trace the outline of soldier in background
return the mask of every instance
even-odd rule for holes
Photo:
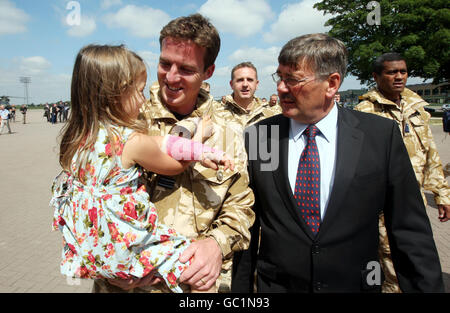
[[[210,84],[207,82],[203,82],[201,86],[201,88],[207,92],[208,93],[210,93]]]
[[[238,125],[233,124],[228,125],[237,129],[240,127],[242,131],[247,127],[259,121],[277,114],[281,114],[281,108],[278,106],[272,106],[256,97],[254,95],[258,87],[259,82],[256,67],[250,62],[244,62],[237,65],[232,69],[231,74],[230,86],[233,91],[233,93],[225,97],[225,102],[222,104],[226,111],[230,112],[234,120],[229,122],[237,122]]]
[[[426,206],[426,200],[423,189],[432,191],[439,211],[439,219],[443,222],[450,220],[450,190],[443,174],[442,165],[429,125],[430,114],[423,109],[427,104],[419,95],[405,87],[408,75],[406,62],[399,53],[386,53],[377,58],[373,64],[373,78],[378,86],[362,96],[362,101],[356,106],[355,110],[376,114],[396,121],[399,127],[416,175],[417,181],[421,187],[423,200]],[[382,287],[383,292],[400,292],[394,268],[392,263],[390,249],[384,223],[384,216],[380,216],[380,258],[386,279]]]
[[[275,110],[277,109],[278,101],[278,95],[274,93],[274,94],[271,95],[269,101],[269,106]],[[279,108],[278,109],[279,111]]]
[[[244,144],[241,135],[227,130],[227,121],[222,118],[224,114],[217,115],[220,110],[224,111],[208,92],[201,88],[202,82],[212,76],[215,68],[214,63],[220,48],[220,38],[216,29],[209,21],[198,13],[187,17],[181,17],[171,21],[162,30],[160,36],[161,52],[157,71],[158,81],[150,89],[150,100],[143,106],[142,110],[150,126],[149,135],[165,135],[171,133],[174,127],[184,123],[187,131],[193,133],[195,128],[187,119],[209,115],[214,123],[214,134],[204,142],[212,147],[221,149],[234,159],[235,171],[225,170],[221,167],[216,171],[204,167],[197,163],[178,175],[170,177],[148,173],[149,184],[147,190],[162,222],[184,236],[197,239],[181,256],[181,262],[188,261],[193,254],[193,261],[180,277],[180,281],[195,286],[201,290],[207,290],[215,284],[220,292],[226,292],[230,290],[231,263],[233,252],[248,249],[250,238],[249,229],[254,221],[254,213],[251,208],[254,202],[254,195],[248,185],[249,181]],[[118,292],[122,289],[132,289],[136,292],[169,292],[168,288],[149,274],[141,280],[94,281],[94,292]]]

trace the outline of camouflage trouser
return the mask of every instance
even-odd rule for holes
[[[392,260],[390,248],[384,220],[384,214],[382,213],[379,217],[379,257],[382,269],[384,273],[385,280],[382,286],[382,293],[401,293]]]
[[[222,269],[220,274],[216,282],[216,288],[217,286],[218,293],[230,293],[231,291],[231,284],[232,264],[232,260],[225,260],[222,265]]]

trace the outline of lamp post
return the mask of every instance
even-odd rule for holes
[[[28,107],[29,101],[28,86],[31,82],[31,77],[20,77],[20,82],[24,84],[24,89],[26,101],[26,104]]]

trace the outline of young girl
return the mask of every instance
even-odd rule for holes
[[[63,246],[61,272],[69,277],[90,278],[118,278],[143,277],[151,272],[161,276],[173,292],[183,292],[178,283],[179,274],[189,265],[178,261],[179,256],[191,242],[159,222],[155,207],[150,201],[144,185],[139,179],[144,169],[164,175],[175,175],[181,173],[194,160],[202,161],[203,165],[217,169],[217,163],[233,169],[233,165],[222,152],[207,147],[197,142],[174,136],[152,137],[146,135],[147,127],[146,122],[138,118],[140,108],[145,100],[143,93],[147,78],[145,66],[141,58],[123,46],[103,46],[92,45],[82,48],[76,59],[73,73],[71,90],[72,112],[68,124],[64,127],[60,148],[60,161],[63,171],[55,180],[52,187],[53,197],[50,203],[55,208],[53,227],[63,233]],[[199,141],[205,136],[206,128],[211,126],[207,121],[203,121],[193,139]],[[186,161],[179,162],[173,158]]]

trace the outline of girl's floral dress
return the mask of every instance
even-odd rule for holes
[[[61,268],[61,273],[71,277],[100,279],[105,278],[117,278],[142,277],[155,270],[174,292],[183,292],[178,283],[178,278],[187,265],[178,261],[179,256],[191,242],[159,222],[155,206],[151,203],[144,185],[138,181],[144,171],[137,165],[125,170],[121,164],[121,153],[126,140],[133,130],[123,127],[110,127],[116,142],[114,155],[112,144],[107,135],[105,127],[101,125],[95,145],[88,153],[86,165],[76,168],[77,154],[73,159],[72,166],[73,176],[64,171],[54,180],[52,188],[53,195],[50,205],[54,206],[53,230],[59,229],[63,235],[63,246]]]

